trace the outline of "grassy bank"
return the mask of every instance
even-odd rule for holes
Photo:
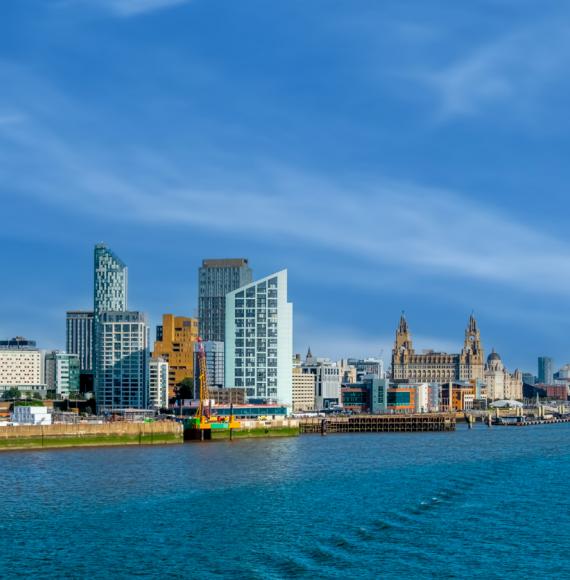
[[[274,428],[262,428],[240,429],[234,429],[232,432],[232,439],[249,438],[287,437],[299,436],[299,427],[276,427]],[[230,438],[230,434],[229,430],[212,430],[212,440],[222,440]]]

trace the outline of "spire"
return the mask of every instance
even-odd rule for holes
[[[474,316],[474,312],[472,311],[469,319],[468,328],[468,332],[471,333],[476,333],[477,331],[477,324],[476,320]]]
[[[408,326],[404,311],[402,311],[399,323],[398,329],[398,333],[399,333],[403,334],[408,333]]]
[[[312,358],[312,354],[310,346],[308,347],[308,351],[306,357],[307,358]]]

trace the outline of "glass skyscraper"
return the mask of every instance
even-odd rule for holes
[[[94,269],[95,273],[94,282],[94,315],[96,321],[100,313],[107,311],[111,311],[118,312],[127,310],[128,270],[125,264],[104,244],[98,244],[95,246],[94,259]]]
[[[252,282],[252,272],[248,264],[248,260],[243,258],[237,259],[204,259],[199,270],[199,278],[198,297],[200,336],[205,341],[212,341],[223,342],[225,335],[225,296],[229,293]]]
[[[552,358],[543,356],[538,358],[538,382],[541,384],[552,384],[554,379],[553,378],[553,364],[554,362]]]
[[[81,372],[92,372],[93,368],[93,361],[92,357],[93,345],[93,311],[68,311],[66,318],[66,349],[67,353],[78,355],[80,363]]]
[[[282,271],[245,286],[226,295],[225,387],[245,387],[248,399],[269,399],[292,406],[292,304],[287,301],[287,270]]]

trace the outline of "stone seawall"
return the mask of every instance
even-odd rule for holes
[[[87,446],[127,445],[146,445],[176,443],[183,443],[183,425],[173,422],[133,423],[127,422],[113,422],[101,424],[59,424],[40,426],[14,426],[0,427],[0,450],[55,448],[64,447]]]

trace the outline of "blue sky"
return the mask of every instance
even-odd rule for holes
[[[549,354],[561,365],[568,361],[570,242],[567,229],[569,176],[570,10],[563,1],[489,0],[426,2],[422,0],[286,0],[5,0],[0,7],[0,206],[2,246],[0,336],[32,336],[45,348],[64,346],[64,311],[92,305],[92,245],[105,240],[130,267],[130,307],[148,312],[154,325],[162,313],[195,314],[197,269],[203,257],[248,257],[257,278],[287,267],[295,313],[295,350],[324,356],[389,355],[400,310],[406,311],[417,348],[459,350],[469,313],[476,311],[486,350],[497,349],[509,367],[535,370],[537,355]]]

